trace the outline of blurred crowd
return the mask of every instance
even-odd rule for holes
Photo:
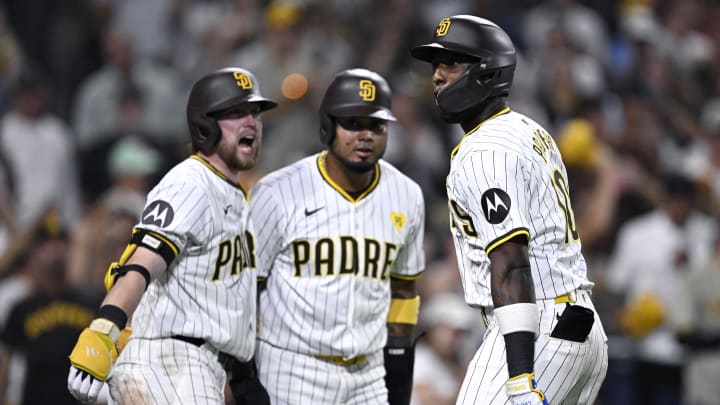
[[[259,165],[245,176],[248,187],[264,174],[320,149],[317,108],[321,94],[335,73],[349,67],[365,67],[381,73],[391,83],[395,116],[385,157],[421,185],[426,199],[426,274],[419,282],[422,300],[420,329],[427,333],[418,341],[413,404],[453,404],[465,367],[482,338],[483,322],[479,312],[464,305],[449,230],[444,185],[450,151],[463,134],[460,129],[443,123],[432,103],[429,68],[409,56],[410,47],[429,41],[440,18],[456,14],[473,14],[493,20],[510,34],[520,54],[510,98],[511,109],[533,117],[553,134],[567,165],[574,210],[596,302],[609,337],[610,365],[599,404],[717,404],[720,397],[720,248],[720,24],[719,0],[166,0],[4,0],[0,5],[0,403],[73,403],[66,392],[67,356],[78,333],[87,324],[104,292],[102,279],[109,263],[119,257],[144,204],[145,193],[166,170],[190,153],[184,106],[191,84],[202,74],[223,66],[240,66],[255,72],[265,96],[279,101],[280,107],[264,115],[264,139]],[[50,397],[39,397],[38,387],[48,387]]]

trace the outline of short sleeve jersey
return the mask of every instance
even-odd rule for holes
[[[249,201],[246,191],[238,184],[232,182],[199,156],[193,155],[169,171],[148,195],[146,206],[135,231],[144,233],[149,242],[166,244],[176,255],[166,271],[150,284],[132,318],[133,336],[144,338],[156,338],[180,335],[203,339],[217,349],[243,360],[250,359],[254,351],[256,306],[256,276],[252,230],[248,226]]]
[[[550,134],[534,121],[522,114],[505,109],[468,132],[452,152],[450,170],[446,184],[449,202],[451,230],[458,259],[458,264],[467,303],[473,306],[492,306],[490,286],[490,266],[489,253],[503,243],[518,236],[527,238],[530,263],[537,299],[554,298],[578,288],[591,288],[593,284],[586,277],[586,263],[581,253],[581,246],[570,201],[566,170],[558,149]]]
[[[386,340],[386,322],[390,299],[390,278],[413,279],[419,277],[424,269],[422,244],[424,232],[424,200],[419,186],[388,163],[382,160],[375,166],[375,180],[357,199],[349,195],[328,176],[324,168],[325,152],[306,158],[266,176],[255,185],[252,191],[251,220],[257,230],[257,259],[259,276],[266,281],[266,289],[260,293],[259,339],[292,351],[313,355],[330,355],[348,358],[382,349]]]

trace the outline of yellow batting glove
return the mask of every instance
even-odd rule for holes
[[[506,393],[511,404],[516,405],[548,405],[548,402],[543,392],[538,388],[534,377],[534,373],[526,373],[510,378],[505,384]]]
[[[80,335],[75,347],[69,356],[71,364],[68,380],[68,390],[75,398],[83,402],[95,402],[101,388],[108,376],[111,368],[118,355],[117,341],[120,333],[119,328],[112,322],[106,319],[100,318],[94,320]]]
[[[132,334],[132,330],[130,326],[126,326],[122,331],[120,331],[117,343],[118,349],[118,353],[122,352]]]

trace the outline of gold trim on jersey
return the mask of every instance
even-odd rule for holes
[[[323,179],[332,187],[341,194],[344,198],[353,203],[357,203],[370,193],[376,187],[379,182],[380,174],[379,164],[376,163],[374,167],[374,177],[370,185],[356,198],[354,198],[331,178],[328,174],[326,168],[326,159],[328,151],[324,150],[318,155],[316,163],[319,171]]]
[[[222,173],[209,162],[198,155],[192,154],[189,158],[199,161],[207,167],[214,173],[220,177],[225,181],[235,187],[239,188],[242,192],[245,198],[249,203],[249,195],[242,184],[239,182],[236,183],[232,181],[226,176]]]
[[[496,248],[502,244],[513,238],[517,236],[524,235],[529,239],[530,234],[528,228],[519,228],[511,231],[509,233],[494,240],[489,243],[485,250],[487,255],[488,255]]]
[[[511,111],[509,107],[505,107],[505,108],[485,120],[484,120],[471,130],[467,132],[453,149],[450,155],[451,159],[455,155],[465,139],[471,134],[475,132],[480,126],[489,121],[499,116],[510,112]]]
[[[391,273],[389,278],[395,279],[406,280],[411,281],[419,279],[424,273],[425,272],[421,272],[415,275],[400,275]]]

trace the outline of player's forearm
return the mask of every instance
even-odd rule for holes
[[[388,323],[387,325],[388,331],[387,346],[396,347],[409,347],[412,343],[412,335],[414,331],[414,325],[393,323]]]
[[[495,308],[518,303],[535,303],[535,298],[534,283],[532,277],[530,264],[527,251],[527,247],[516,243],[508,242],[495,249],[490,256],[491,262],[491,292],[493,303]]]
[[[102,306],[111,305],[119,308],[124,311],[127,316],[131,317],[139,303],[147,287],[148,280],[140,273],[135,271],[131,271],[118,278],[113,287],[112,287],[103,301]],[[136,264],[140,265],[147,270],[150,277],[150,281],[156,278],[167,267],[161,256],[153,252],[143,248],[138,248],[125,264],[130,265]]]
[[[498,247],[491,255],[491,290],[496,316],[501,333],[505,341],[508,372],[510,377],[526,373],[532,373],[534,368],[534,342],[537,325],[537,311],[535,301],[534,283],[532,277],[527,251],[527,247],[522,244],[509,242]]]
[[[413,318],[412,310],[409,303],[416,299],[417,295],[415,280],[391,279],[391,296],[392,300],[390,317],[397,319],[393,314],[398,312],[393,310],[400,305],[403,307],[401,315],[402,318],[408,317]],[[393,323],[393,319],[389,319],[387,324],[388,330],[388,340],[387,345],[393,347],[409,347],[412,343],[412,336],[416,322],[414,319],[401,319]]]

